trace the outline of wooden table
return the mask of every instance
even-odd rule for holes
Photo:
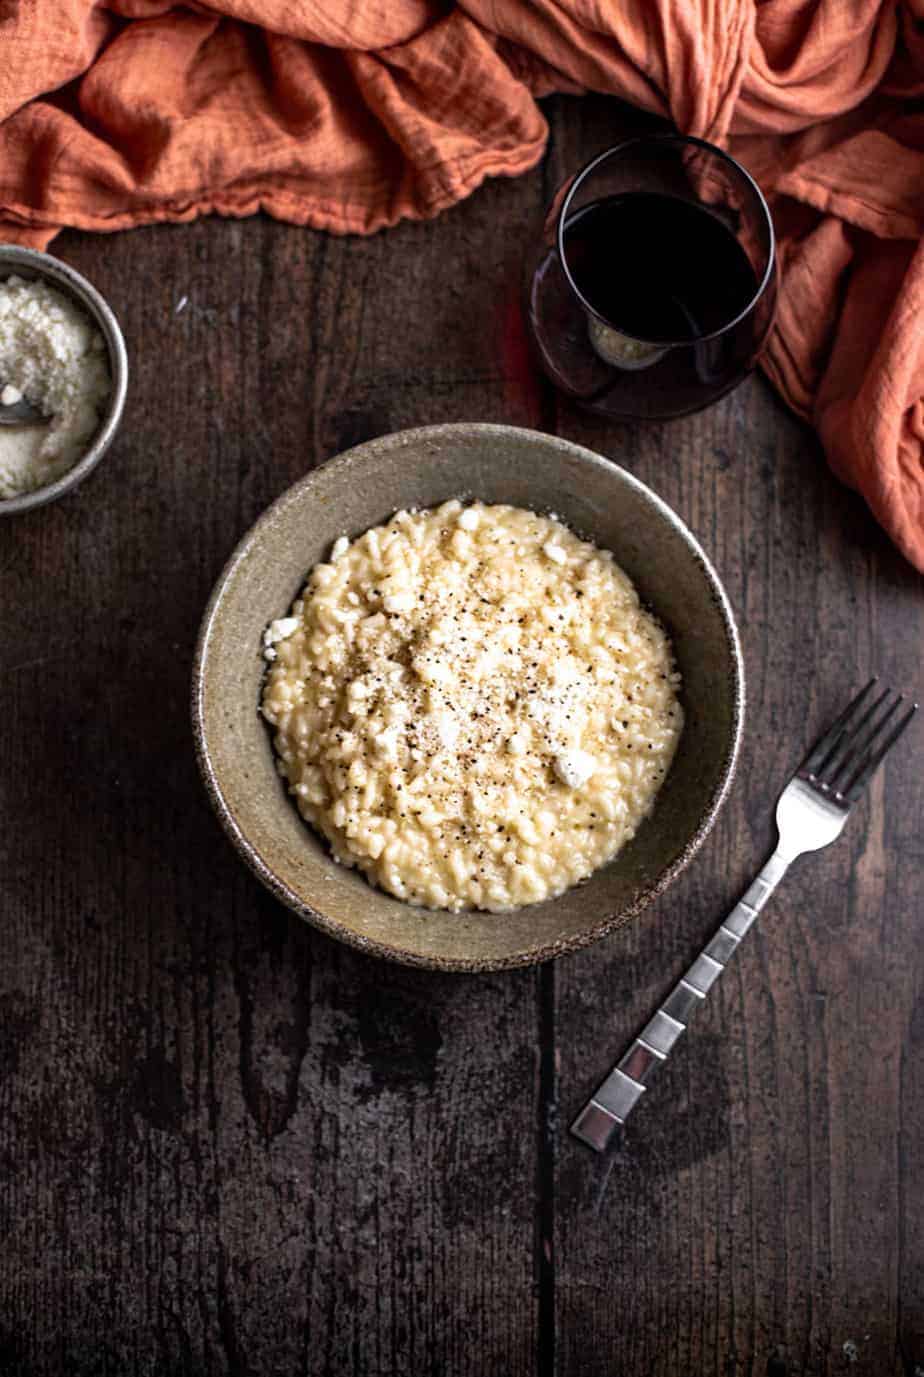
[[[554,138],[546,165],[518,181],[495,181],[437,221],[350,241],[258,219],[153,228],[109,238],[64,233],[54,248],[101,287],[124,325],[134,370],[123,431],[103,465],[72,498],[2,526],[3,823],[0,833],[0,1374],[310,1374],[430,1377],[727,1377],[846,1373],[882,1377],[924,1372],[924,995],[921,906],[923,728],[886,765],[837,846],[797,866],[611,1157],[602,1161],[569,1137],[565,1125],[772,847],[772,802],[806,743],[870,671],[920,691],[924,609],[919,578],[827,468],[816,440],[757,377],[705,414],[657,428],[621,428],[577,413],[527,370],[518,300],[524,256],[553,187],[621,127],[612,101],[563,99],[549,106]],[[277,905],[240,864],[211,813],[193,761],[187,703],[192,647],[208,593],[234,543],[269,502],[309,468],[356,441],[418,423],[486,419],[553,430],[616,458],[674,505],[711,552],[741,621],[750,695],[743,759],[719,824],[689,871],[628,930],[551,966],[492,976],[448,977],[381,964],[325,939]]]

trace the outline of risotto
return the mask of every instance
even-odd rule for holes
[[[505,911],[559,894],[610,860],[629,840],[650,810],[673,756],[683,724],[670,643],[611,554],[579,539],[556,518],[508,506],[468,505],[455,500],[429,511],[404,511],[354,540],[337,539],[327,562],[315,566],[289,615],[271,624],[263,639],[268,664],[261,711],[273,729],[278,767],[304,818],[329,841],[334,857],[400,898],[436,909]]]

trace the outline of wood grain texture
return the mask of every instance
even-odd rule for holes
[[[555,1200],[556,1372],[717,1375],[909,1374],[924,1361],[924,1242],[922,1044],[921,729],[916,731],[881,772],[838,845],[796,865],[633,1118],[622,1142],[604,1162],[559,1139]],[[774,845],[773,804],[804,749],[870,673],[920,693],[924,615],[920,579],[883,538],[860,501],[833,480],[815,441],[757,377],[705,414],[648,431],[615,429],[562,406],[556,412],[557,431],[622,461],[681,513],[711,553],[740,620],[748,687],[747,731],[737,779],[718,825],[695,864],[639,922],[601,947],[558,962],[553,975],[561,1121],[566,1124],[743,890]],[[581,147],[605,146],[609,121],[600,101],[560,115],[553,177],[580,161]]]
[[[921,952],[921,732],[882,773],[837,847],[797,866],[610,1159],[601,1162],[567,1136],[565,1124],[772,846],[771,802],[804,745],[853,685],[874,668],[898,685],[921,686],[922,587],[853,496],[831,479],[814,440],[756,378],[704,415],[650,430],[614,427],[578,414],[537,381],[526,356],[519,297],[526,250],[555,182],[627,126],[613,102],[562,99],[549,106],[554,141],[547,166],[516,182],[494,182],[433,224],[405,226],[367,240],[340,240],[259,219],[158,228],[105,238],[66,234],[54,247],[107,294],[124,325],[134,367],[124,430],[101,468],[69,499],[0,528],[0,674],[2,681],[0,879],[0,1375],[225,1374],[703,1377],[905,1377],[924,1361],[924,987]],[[628,931],[543,970],[474,978],[438,976],[379,964],[321,938],[276,905],[240,866],[210,813],[193,762],[186,709],[191,652],[207,594],[232,546],[268,502],[308,468],[348,445],[403,426],[461,418],[548,427],[609,454],[659,490],[706,543],[739,614],[749,678],[749,717],[742,768],[720,822],[692,869]]]

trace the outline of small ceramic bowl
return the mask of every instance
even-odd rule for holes
[[[75,465],[58,479],[39,488],[10,498],[0,499],[0,516],[24,512],[53,501],[71,491],[95,468],[109,447],[120,422],[127,390],[128,364],[124,339],[115,315],[97,290],[74,268],[46,253],[13,244],[0,244],[0,282],[13,275],[29,280],[43,278],[51,286],[72,299],[98,327],[106,343],[112,385],[107,404],[98,429],[87,449]]]
[[[744,691],[742,659],[733,615],[716,574],[694,537],[662,500],[623,469],[585,449],[545,434],[488,424],[454,424],[398,433],[361,445],[307,475],[274,503],[241,542],[218,580],[202,624],[194,665],[192,711],[195,742],[204,782],[222,824],[246,863],[280,900],[324,932],[365,951],[409,964],[446,970],[480,971],[525,965],[585,946],[631,920],[689,863],[711,827],[731,781],[742,728]],[[373,888],[359,873],[334,863],[321,839],[302,821],[275,768],[270,735],[257,712],[262,678],[261,637],[269,621],[285,615],[312,565],[325,558],[339,534],[357,535],[403,508],[432,506],[454,496],[555,512],[578,533],[612,552],[671,635],[682,684],[686,723],[677,754],[651,814],[626,849],[587,881],[554,899],[506,914],[436,912],[411,906]]]

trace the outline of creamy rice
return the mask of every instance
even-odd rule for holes
[[[263,637],[268,664],[261,712],[274,729],[279,768],[304,818],[327,838],[338,862],[361,868],[372,881],[402,899],[433,908],[507,910],[557,895],[607,862],[629,841],[650,809],[673,756],[683,724],[670,643],[611,554],[579,539],[555,518],[508,506],[463,505],[454,499],[431,511],[402,512],[353,541],[337,539],[328,562],[315,567],[289,615],[272,624]]]

